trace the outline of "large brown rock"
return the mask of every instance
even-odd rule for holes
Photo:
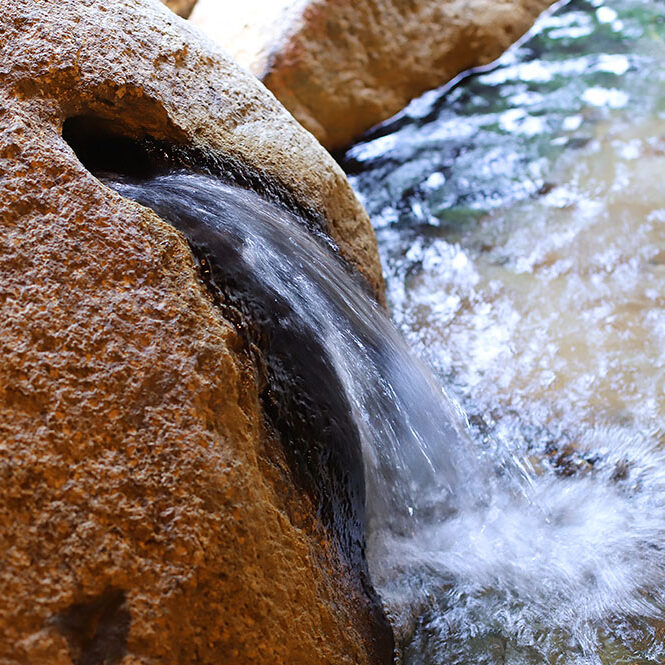
[[[317,495],[295,485],[282,440],[265,420],[259,398],[262,378],[239,328],[231,324],[205,289],[185,239],[153,213],[109,190],[87,171],[61,136],[65,119],[85,115],[89,125],[139,140],[150,137],[262,177],[328,226],[344,252],[380,288],[379,266],[368,222],[337,166],[260,85],[210,45],[200,43],[194,31],[160,4],[139,0],[7,0],[0,5],[0,461],[0,659],[3,664],[105,665],[258,663],[321,664],[388,662],[392,639],[363,572],[361,534],[351,545],[317,518]],[[359,522],[363,506],[353,506]]]
[[[226,49],[244,66],[257,75],[304,127],[329,149],[341,148],[367,129],[396,113],[411,99],[426,90],[442,85],[466,69],[490,62],[526,31],[552,0],[298,0],[246,0],[233,6],[219,0],[198,0],[190,19]]]

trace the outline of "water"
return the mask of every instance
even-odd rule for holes
[[[371,532],[410,533],[415,522],[434,520],[434,514],[451,514],[484,496],[481,467],[475,458],[469,460],[466,453],[471,443],[463,415],[420,361],[412,353],[386,314],[342,263],[324,237],[311,232],[301,219],[255,194],[204,175],[176,172],[144,180],[104,177],[106,183],[123,195],[150,207],[184,233],[192,245],[204,248],[216,263],[232,263],[242,279],[255,285],[264,304],[274,312],[270,326],[318,340],[326,361],[339,379],[362,442],[366,481],[368,522]],[[510,461],[497,456],[495,464],[504,469],[509,467],[518,488],[521,474],[510,466]],[[474,481],[464,483],[460,474],[470,474]]]
[[[419,524],[408,538],[378,531],[371,534],[370,562],[374,577],[392,614],[406,663],[657,663],[665,657],[663,636],[664,542],[665,290],[665,195],[659,179],[665,168],[665,4],[655,1],[618,0],[605,3],[576,0],[540,20],[532,36],[489,69],[419,99],[349,150],[342,161],[372,218],[379,239],[393,318],[411,344],[430,364],[469,417],[475,450],[519,460],[532,479],[522,493],[491,473],[484,500],[435,523]]]

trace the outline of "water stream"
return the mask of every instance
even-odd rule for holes
[[[435,519],[434,514],[451,514],[487,498],[485,471],[479,461],[468,453],[471,442],[463,414],[410,349],[385,312],[367,292],[364,285],[337,256],[328,239],[310,230],[302,219],[248,190],[229,185],[214,177],[184,172],[174,172],[142,180],[105,176],[103,181],[123,195],[151,208],[185,234],[191,245],[200,249],[223,270],[225,265],[251,287],[251,297],[260,301],[274,338],[280,333],[297,340],[317,339],[316,352],[324,355],[325,364],[335,372],[362,442],[366,484],[368,525],[371,532],[411,534],[415,523]],[[511,460],[497,455],[496,465],[509,475],[515,488],[521,488],[521,473]],[[290,347],[285,371],[297,370],[296,350]]]
[[[376,582],[393,617],[405,662],[422,664],[533,663],[661,663],[665,657],[664,593],[665,589],[665,427],[665,190],[660,182],[665,169],[665,4],[657,0],[575,0],[542,18],[529,38],[488,69],[423,96],[347,151],[342,162],[372,218],[379,239],[393,318],[418,354],[427,360],[468,416],[475,454],[520,461],[531,480],[518,491],[495,471],[485,483],[484,498],[436,521],[420,522],[409,536],[378,529],[370,534],[370,564]]]

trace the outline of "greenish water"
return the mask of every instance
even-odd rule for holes
[[[393,317],[414,348],[430,363],[467,414],[480,456],[500,450],[514,457],[532,479],[528,510],[505,489],[484,508],[455,516],[408,538],[370,540],[372,572],[392,615],[406,663],[661,663],[665,657],[663,606],[665,572],[665,210],[665,3],[654,0],[573,1],[541,19],[531,36],[490,68],[441,90],[429,92],[347,151],[342,163],[372,219],[379,239]]]

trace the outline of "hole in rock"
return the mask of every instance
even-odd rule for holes
[[[171,170],[181,169],[214,176],[227,183],[257,192],[264,198],[298,215],[311,231],[333,247],[327,221],[320,211],[305,207],[279,179],[265,173],[261,169],[246,163],[238,155],[219,154],[212,150],[179,144],[175,141],[158,140],[146,132],[130,128],[120,120],[114,120],[90,114],[84,114],[68,118],[63,122],[62,137],[72,149],[84,167],[96,176],[123,176],[144,180]]]
[[[200,277],[227,318],[235,323],[245,339],[246,348],[258,350],[266,384],[261,393],[264,415],[282,440],[295,485],[312,497],[322,523],[333,530],[349,560],[364,568],[360,546],[364,527],[364,485],[362,477],[361,445],[349,402],[322,343],[300,321],[291,303],[254,274],[243,258],[243,243],[260,227],[261,217],[254,219],[264,199],[278,203],[270,212],[303,227],[283,228],[284,237],[313,235],[328,250],[331,242],[298,211],[297,219],[284,209],[298,210],[276,191],[266,190],[266,181],[241,168],[181,146],[159,142],[146,134],[140,139],[123,134],[124,125],[88,114],[66,119],[62,135],[84,166],[118,192],[154,209],[158,215],[183,233],[199,266]],[[284,265],[298,266],[298,258],[289,255],[285,246]],[[197,183],[193,191],[183,187],[183,183]],[[280,245],[279,233],[270,241]],[[261,198],[245,190],[253,189]],[[207,212],[200,218],[202,206]],[[157,190],[157,199],[150,197]]]
[[[94,116],[82,115],[66,119],[63,125],[62,136],[74,151],[83,165],[92,173],[111,172],[134,177],[147,177],[157,172],[161,168],[155,154],[156,150],[154,140],[147,136],[142,139],[134,138],[124,135],[112,121]]]
[[[358,435],[344,391],[319,342],[302,330],[292,307],[254,276],[242,258],[242,237],[251,237],[251,228],[258,224],[251,212],[245,212],[243,205],[253,208],[262,199],[277,200],[273,213],[291,215],[283,210],[295,209],[304,226],[300,233],[306,235],[311,231],[326,246],[320,230],[311,227],[296,206],[290,205],[261,178],[253,175],[241,165],[214,159],[189,148],[157,141],[145,133],[141,138],[128,137],[124,124],[92,115],[70,117],[64,122],[62,136],[86,168],[120,193],[153,208],[158,215],[183,233],[199,266],[200,277],[227,318],[233,321],[246,339],[246,347],[259,349],[267,383],[261,396],[266,417],[285,443],[285,451],[296,485],[312,496],[324,524],[333,526],[354,561],[360,554],[355,543],[362,541],[363,484]],[[156,178],[168,178],[170,172],[175,188],[161,191],[158,202],[149,200]],[[200,191],[192,200],[176,186],[185,176],[199,183]],[[217,218],[228,218],[226,234],[216,230]],[[205,219],[199,219],[202,196],[209,211]],[[342,478],[349,467],[356,470],[352,478]],[[218,196],[229,198],[226,205],[215,203]],[[243,193],[246,189],[255,190],[262,198]],[[214,179],[196,171],[212,174]],[[233,190],[224,190],[226,182]]]

